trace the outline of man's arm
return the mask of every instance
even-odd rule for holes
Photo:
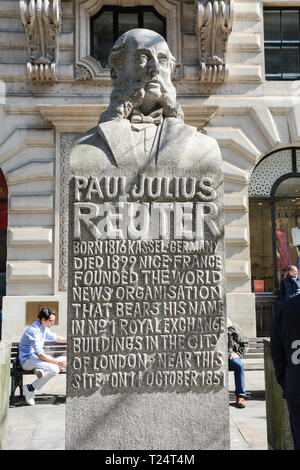
[[[49,362],[58,365],[60,367],[66,367],[66,362],[64,361],[58,360],[42,352],[38,355],[38,358],[46,362]]]
[[[243,331],[238,325],[234,324],[233,323],[232,328],[233,329],[232,334],[233,340],[235,344],[235,352],[239,358],[243,358],[246,354],[248,350],[249,345],[249,341],[247,337],[243,332]]]
[[[59,366],[60,367],[66,367],[66,362],[64,361],[58,360],[49,355],[44,353],[45,352],[41,352],[38,356],[38,358],[47,362],[50,362],[55,364]],[[60,343],[66,343],[67,341],[68,340],[64,337],[60,336],[56,336],[52,338],[52,342],[53,341]]]
[[[59,336],[56,337],[56,342],[62,343],[66,343],[67,342],[67,338]]]

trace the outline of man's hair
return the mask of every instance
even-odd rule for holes
[[[51,315],[56,315],[56,312],[50,308],[46,307],[43,307],[38,314],[38,318],[40,322],[43,317],[45,320],[49,320],[49,319]]]
[[[297,266],[293,265],[289,265],[288,267],[288,271],[291,271],[295,269],[298,271],[298,270]]]
[[[127,82],[122,75],[118,73],[121,64],[125,60],[127,52],[127,42],[131,35],[131,31],[127,31],[119,37],[114,44],[109,56],[108,60],[111,71],[111,75],[113,86],[113,90],[111,94],[109,107],[100,117],[100,122],[104,122],[112,120],[118,120],[127,119],[131,113],[133,109],[139,108],[143,102],[145,92],[142,85],[135,82]],[[162,92],[162,100],[161,105],[163,109],[163,117],[174,117],[183,120],[184,116],[182,109],[176,100],[176,90],[172,83],[172,90]],[[171,54],[171,70],[174,71],[175,67],[175,59]],[[156,33],[164,41],[166,40],[157,33]]]

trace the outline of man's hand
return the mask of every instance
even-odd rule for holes
[[[238,358],[239,359],[238,353],[237,355],[234,351],[229,357],[229,359],[233,360],[231,359],[237,359]]]
[[[55,359],[55,358],[44,353],[40,353],[38,356],[38,358],[44,361],[52,363],[57,365],[62,368],[65,368],[66,366],[66,362],[64,361]]]
[[[65,368],[67,363],[64,361],[57,361],[57,365],[61,368]]]

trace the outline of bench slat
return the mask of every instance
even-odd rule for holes
[[[258,363],[244,364],[244,368],[247,372],[247,370],[252,371],[250,370],[255,371],[264,370],[264,363],[262,362],[260,363]]]

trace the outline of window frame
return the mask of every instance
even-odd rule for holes
[[[281,77],[277,76],[276,77],[268,76],[265,70],[265,79],[269,81],[294,81],[300,79],[300,6],[263,6],[263,14],[267,11],[280,11],[280,33],[282,37],[282,11],[298,11],[299,31],[299,40],[295,41],[283,41],[281,36],[280,41],[269,41],[264,39],[264,59],[265,67],[266,69],[266,47],[279,46],[281,67]],[[292,77],[283,77],[282,64],[282,56],[281,51],[283,47],[289,47],[298,47],[298,72],[296,76]]]

